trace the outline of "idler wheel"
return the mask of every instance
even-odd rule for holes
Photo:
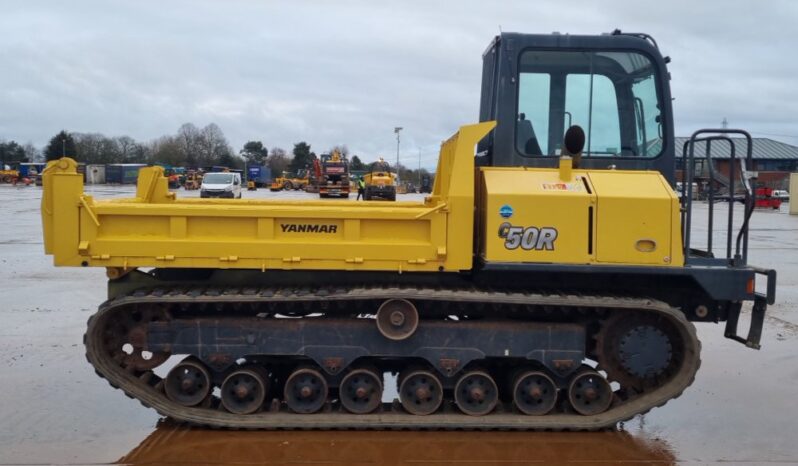
[[[513,387],[513,401],[516,407],[523,413],[529,415],[544,415],[550,412],[556,404],[557,398],[557,389],[556,385],[551,378],[544,373],[539,371],[528,371],[520,374],[515,380]]]
[[[425,370],[421,370],[412,372],[401,378],[401,382],[399,388],[400,401],[403,407],[410,413],[416,415],[426,415],[434,413],[441,405],[443,398],[443,391],[441,382],[433,373]]]
[[[474,416],[480,416],[488,414],[494,409],[498,401],[498,389],[496,384],[492,377],[486,373],[481,371],[473,371],[465,374],[459,379],[455,386],[454,395],[457,406],[466,414]]]
[[[268,376],[262,369],[255,367],[249,367],[236,370],[226,377],[221,386],[221,400],[222,404],[229,412],[237,414],[250,414],[256,412],[262,405],[269,390],[270,386]]]
[[[287,405],[292,411],[302,414],[307,414],[319,411],[324,405],[326,401],[328,393],[328,386],[326,380],[320,372],[314,369],[306,368],[301,368],[293,372],[286,381],[284,391],[284,398]]]
[[[165,381],[164,389],[168,398],[183,406],[194,406],[202,402],[209,394],[212,387],[209,372],[202,363],[193,358],[187,358],[173,368],[168,374]]]
[[[377,311],[376,320],[378,329],[383,336],[391,340],[403,340],[413,335],[418,326],[419,318],[417,308],[410,302],[403,299],[389,299],[384,302]]]
[[[568,394],[570,403],[578,413],[586,416],[599,414],[607,410],[611,404],[613,395],[611,387],[608,381],[595,371],[588,371],[577,375],[570,384]]]
[[[341,403],[346,410],[352,413],[359,414],[364,414],[372,412],[380,406],[382,400],[383,386],[381,375],[375,371],[367,369],[355,369],[347,374],[343,379],[339,388],[339,396]]]
[[[170,352],[151,352],[145,349],[147,340],[147,332],[149,323],[169,320],[169,314],[163,309],[156,306],[145,307],[140,306],[130,312],[124,313],[116,319],[110,320],[106,326],[104,335],[106,348],[109,354],[125,368],[131,368],[138,371],[146,371],[154,369],[166,361],[170,356]]]

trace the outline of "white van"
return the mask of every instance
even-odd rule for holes
[[[242,193],[241,188],[241,176],[239,173],[227,172],[216,172],[214,173],[208,173],[203,176],[201,187],[200,198],[241,198]]]

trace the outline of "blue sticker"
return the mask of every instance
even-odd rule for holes
[[[503,205],[500,209],[499,214],[504,218],[510,218],[513,214],[513,208],[509,205]]]

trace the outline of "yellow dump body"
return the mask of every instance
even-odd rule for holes
[[[474,145],[496,125],[491,122],[464,127],[442,146],[434,193],[422,202],[381,203],[377,202],[177,199],[167,188],[167,181],[160,167],[147,167],[140,171],[135,199],[97,200],[83,193],[82,175],[77,173],[75,161],[66,158],[49,163],[44,173],[44,191],[42,206],[45,251],[54,256],[55,265],[124,268],[145,267],[354,270],[425,271],[471,269],[473,256]]]

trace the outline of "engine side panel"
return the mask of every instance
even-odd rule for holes
[[[485,167],[480,169],[479,222],[481,235],[478,253],[484,262],[519,263],[603,264],[669,266],[683,266],[678,199],[661,174],[651,171],[575,170]]]

